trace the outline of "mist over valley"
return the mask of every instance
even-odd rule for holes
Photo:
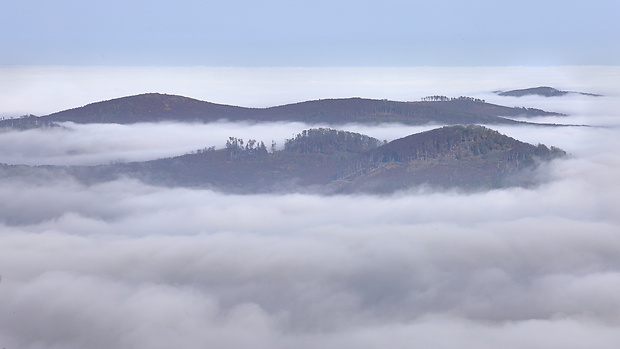
[[[187,117],[144,119],[134,112],[132,122],[120,122],[109,113],[85,122],[68,117],[71,106],[44,111],[11,106],[3,115],[19,108],[38,115],[29,121],[52,120],[56,127],[3,128],[0,132],[0,194],[0,308],[0,345],[5,348],[162,348],[166,347],[269,348],[379,348],[415,345],[433,348],[501,348],[582,347],[615,348],[620,339],[620,297],[616,291],[620,285],[620,154],[620,103],[616,68],[574,68],[568,75],[555,68],[536,68],[537,74],[523,74],[517,68],[430,69],[426,80],[418,69],[387,73],[360,69],[340,72],[340,86],[328,79],[337,69],[315,74],[316,85],[299,83],[299,77],[313,74],[298,69],[286,86],[285,76],[294,70],[274,74],[265,87],[306,86],[306,97],[300,92],[249,107],[237,115],[280,106],[276,118],[259,111],[263,120],[219,114],[208,120]],[[491,91],[543,85],[558,86],[558,90],[597,92],[601,97],[582,95],[503,97]],[[341,102],[371,104],[369,117],[336,105]],[[265,69],[245,76],[259,97],[272,90],[256,88]],[[140,95],[143,91],[126,95],[154,97],[161,102],[184,91],[172,88],[156,95]],[[421,101],[425,96],[470,96],[478,100]],[[424,106],[425,117],[409,123],[420,111],[407,109],[413,103]],[[213,104],[236,106],[231,95]],[[250,90],[240,90],[238,97],[250,100]],[[515,113],[524,108],[545,113]],[[169,78],[171,86],[183,85]]]

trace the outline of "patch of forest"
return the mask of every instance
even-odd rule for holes
[[[82,181],[90,184],[122,177],[134,177],[151,184],[170,186],[205,187],[242,194],[251,193],[311,190],[323,193],[358,192],[388,193],[413,186],[428,185],[444,188],[458,187],[469,189],[495,188],[515,184],[510,181],[517,173],[566,154],[558,148],[524,143],[482,126],[458,126],[444,127],[412,135],[386,143],[362,134],[324,128],[306,130],[287,140],[283,150],[268,149],[264,142],[230,137],[224,149],[205,148],[185,155],[151,161],[65,168],[67,172]]]
[[[316,100],[265,108],[250,108],[212,103],[181,96],[153,93],[148,93],[98,102],[79,107],[50,114],[45,116],[0,120],[0,127],[26,128],[38,125],[50,125],[62,122],[87,123],[107,123],[128,124],[144,122],[160,122],[165,121],[210,123],[221,120],[262,122],[291,121],[314,123],[340,124],[353,123],[400,123],[414,125],[433,123],[449,125],[462,124],[528,124],[508,119],[505,117],[556,115],[560,114],[537,109],[518,107],[508,107],[487,103],[483,100],[467,97],[450,98],[442,96],[430,96],[421,101],[404,102],[385,100],[357,98],[329,99]]]

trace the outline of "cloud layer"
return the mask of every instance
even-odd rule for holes
[[[389,197],[289,195],[233,196],[202,190],[154,188],[126,180],[89,187],[61,180],[37,187],[27,183],[3,183],[0,191],[13,202],[1,208],[5,220],[25,214],[21,223],[2,225],[0,260],[2,266],[0,340],[5,347],[56,347],[71,348],[203,346],[284,348],[401,346],[414,341],[441,348],[536,347],[544,345],[574,347],[595,341],[602,349],[616,346],[620,321],[620,298],[615,291],[620,285],[620,236],[620,210],[615,203],[620,192],[614,181],[620,173],[612,164],[575,159],[555,163],[546,173],[554,179],[540,188],[500,190],[474,194],[415,191]],[[595,176],[601,169],[612,172]]]
[[[6,348],[240,348],[377,348],[415,346],[434,348],[615,348],[620,340],[620,254],[620,187],[619,124],[615,108],[599,108],[594,101],[587,114],[576,113],[572,118],[581,118],[606,127],[544,128],[507,128],[499,130],[518,139],[563,147],[573,155],[532,172],[546,181],[536,188],[514,188],[475,193],[437,192],[422,187],[388,196],[323,196],[308,194],[235,196],[204,190],[153,187],[127,179],[88,187],[63,178],[34,182],[27,179],[5,179],[0,184],[0,252],[0,346]],[[103,150],[114,147],[109,134],[102,135]],[[154,125],[143,125],[150,133],[166,139]],[[36,150],[23,145],[24,160]],[[168,125],[171,133],[186,131],[178,125]],[[396,129],[374,130],[388,137]],[[84,128],[73,132],[86,135],[95,130]],[[94,149],[92,157],[98,159],[105,151]],[[602,104],[616,105],[613,98],[600,100]],[[132,135],[117,144],[129,144]],[[291,132],[287,125],[280,132]]]
[[[416,101],[425,96],[439,94],[456,97],[462,95],[485,98],[492,101],[514,101],[516,106],[537,106],[526,103],[524,99],[510,99],[489,95],[490,91],[522,88],[546,85],[565,90],[618,95],[616,87],[620,72],[619,67],[438,67],[410,67],[396,68],[378,67],[302,68],[283,67],[269,68],[219,67],[112,67],[30,66],[1,66],[0,73],[2,80],[0,87],[0,117],[16,117],[27,113],[43,115],[103,100],[150,92],[156,92],[181,95],[211,102],[252,107],[266,107],[314,99],[347,97],[384,98],[402,101]]]

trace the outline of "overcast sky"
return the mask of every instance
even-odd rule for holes
[[[565,90],[615,95],[620,72],[620,66],[594,67],[584,66],[536,67],[286,67],[195,67],[57,66],[0,66],[0,117],[14,117],[30,113],[39,116],[99,101],[131,95],[152,92],[180,95],[216,103],[255,107],[266,107],[315,99],[357,97],[406,101],[418,101],[427,95],[472,96],[511,106],[543,106],[536,100],[502,98],[494,95],[490,91],[512,89],[546,85]],[[556,102],[552,109],[560,111],[568,106]]]
[[[408,66],[431,65],[437,66],[526,65],[616,65],[620,63],[620,23],[617,19],[620,3],[614,0],[573,1],[557,0],[533,0],[511,1],[476,0],[470,1],[450,0],[428,1],[383,0],[379,1],[327,0],[298,1],[278,0],[260,1],[244,0],[214,1],[112,0],[108,1],[40,0],[11,1],[2,0],[0,8],[0,65],[193,65],[220,66]]]

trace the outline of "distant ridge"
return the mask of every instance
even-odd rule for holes
[[[443,101],[426,101],[410,102],[357,98],[330,99],[316,100],[266,108],[250,108],[212,103],[181,96],[153,93],[147,93],[88,104],[84,106],[54,113],[40,117],[30,116],[26,118],[0,121],[0,126],[20,128],[34,127],[39,124],[49,125],[56,123],[69,121],[77,123],[108,123],[129,124],[143,122],[173,121],[178,122],[214,122],[219,120],[260,122],[289,121],[336,124],[357,123],[400,123],[414,125],[433,123],[450,125],[457,124],[520,124],[524,123],[504,118],[507,117],[549,115],[563,115],[538,109],[508,107],[487,103],[483,101],[465,98]]]
[[[503,91],[495,91],[498,95],[502,96],[523,97],[521,96],[535,95],[547,97],[554,97],[563,96],[569,94],[576,94],[590,96],[594,96],[598,97],[603,95],[589,93],[569,91],[564,91],[556,89],[551,87],[545,86],[536,87],[523,89],[514,90],[502,92]]]
[[[43,117],[56,122],[72,121],[78,123],[110,123],[127,124],[143,122],[172,121],[185,121],[189,122],[204,120],[208,115],[217,118],[233,118],[239,115],[244,115],[248,112],[248,108],[238,107],[212,103],[181,96],[155,93],[147,93],[138,95],[124,97],[93,103],[80,107],[54,113]]]

